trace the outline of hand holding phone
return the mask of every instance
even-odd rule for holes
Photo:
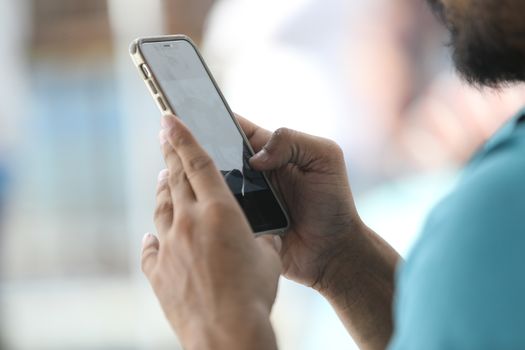
[[[163,153],[167,168],[159,174],[155,220],[159,239],[150,233],[144,237],[141,263],[143,270],[153,288],[163,310],[185,349],[276,349],[275,339],[269,319],[272,306],[275,300],[281,268],[279,254],[279,236],[266,236],[255,237],[242,211],[207,152],[202,148],[182,122],[173,116],[165,116],[161,136]]]
[[[242,118],[234,118],[200,57],[190,41],[185,36],[171,36],[137,40],[131,47],[131,53],[137,66],[164,114],[178,112],[184,115],[179,115],[218,166],[256,233],[281,232],[288,223],[287,216],[263,173],[271,170],[273,182],[286,203],[293,221],[283,238],[283,272],[287,277],[305,285],[317,287],[329,283],[331,262],[335,264],[333,268],[337,270],[340,263],[334,256],[342,252],[359,256],[355,237],[359,236],[365,227],[356,211],[348,180],[342,151],[333,141],[285,129],[272,133]],[[254,150],[258,152],[265,149],[266,156],[248,160]],[[266,191],[250,196],[246,196],[258,184]],[[254,197],[266,197],[271,206],[261,205]],[[236,149],[229,157],[224,157],[230,148]],[[239,121],[244,131],[239,130]],[[243,202],[243,195],[249,199]],[[202,107],[212,104],[212,108]],[[235,164],[226,163],[233,160]],[[257,219],[264,216],[268,219]]]

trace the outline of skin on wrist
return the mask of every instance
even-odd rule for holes
[[[179,337],[184,348],[188,350],[199,349],[232,349],[277,350],[276,340],[270,320],[270,313],[267,307],[262,304],[253,304],[253,305],[241,307],[236,306],[221,315],[209,320],[195,320],[187,324],[179,334]]]
[[[385,349],[391,336],[393,327],[392,314],[392,306],[395,282],[394,278],[396,267],[400,260],[399,254],[374,232],[363,224],[358,230],[354,230],[346,235],[344,242],[340,242],[326,266],[322,281],[316,288],[331,304],[349,332],[362,349]]]
[[[367,228],[360,220],[356,220],[351,227],[346,227],[346,230],[332,238],[333,242],[327,246],[317,259],[320,269],[318,278],[312,286],[316,290],[327,299],[331,299],[336,297],[342,293],[347,293],[352,286],[351,282],[356,274],[361,270],[364,263],[365,256],[364,252],[369,247]]]

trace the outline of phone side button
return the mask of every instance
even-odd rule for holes
[[[158,96],[157,101],[159,105],[162,110],[162,111],[166,111],[167,109],[166,105],[162,98]]]
[[[148,80],[148,84],[150,88],[152,93],[155,95],[159,92],[158,91],[154,83],[152,82],[154,81]]]
[[[151,73],[150,73],[149,69],[146,64],[142,64],[141,63],[140,68],[144,75],[146,79],[150,78],[151,77]]]

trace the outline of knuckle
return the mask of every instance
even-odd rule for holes
[[[285,127],[281,127],[276,130],[273,135],[275,140],[286,140],[290,138],[293,134],[294,132],[295,131]]]
[[[182,168],[176,168],[171,171],[170,170],[170,174],[168,178],[169,185],[173,187],[177,186],[184,178],[185,174]]]
[[[182,210],[177,213],[177,217],[175,223],[174,222],[175,231],[179,234],[183,235],[187,235],[191,233],[193,231],[195,224],[195,222],[192,217],[186,210]]]
[[[218,199],[214,199],[205,204],[205,214],[212,222],[216,220],[220,220],[224,218],[233,210],[233,206],[231,206],[228,202]]]
[[[207,217],[211,219],[222,216],[224,209],[225,205],[221,202],[217,200],[213,200],[213,201],[208,202],[205,207],[205,212]]]
[[[191,144],[192,139],[190,135],[188,133],[178,130],[172,129],[169,134],[169,138],[171,139],[171,143],[176,147],[182,147]]]
[[[198,172],[202,170],[207,169],[212,165],[212,161],[210,157],[207,155],[201,155],[193,157],[189,161],[189,165],[190,171],[194,172]]]
[[[274,131],[274,132],[268,143],[263,147],[268,153],[272,153],[282,146],[290,143],[294,134],[297,132],[285,127],[281,127]]]
[[[165,216],[173,211],[173,205],[171,200],[166,199],[161,201],[160,201],[157,205],[154,212],[154,219],[157,220]]]

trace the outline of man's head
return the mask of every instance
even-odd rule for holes
[[[525,0],[428,0],[435,11],[451,31],[451,44],[453,51],[453,57],[458,70],[468,82],[482,85],[497,86],[504,83],[525,82]]]

